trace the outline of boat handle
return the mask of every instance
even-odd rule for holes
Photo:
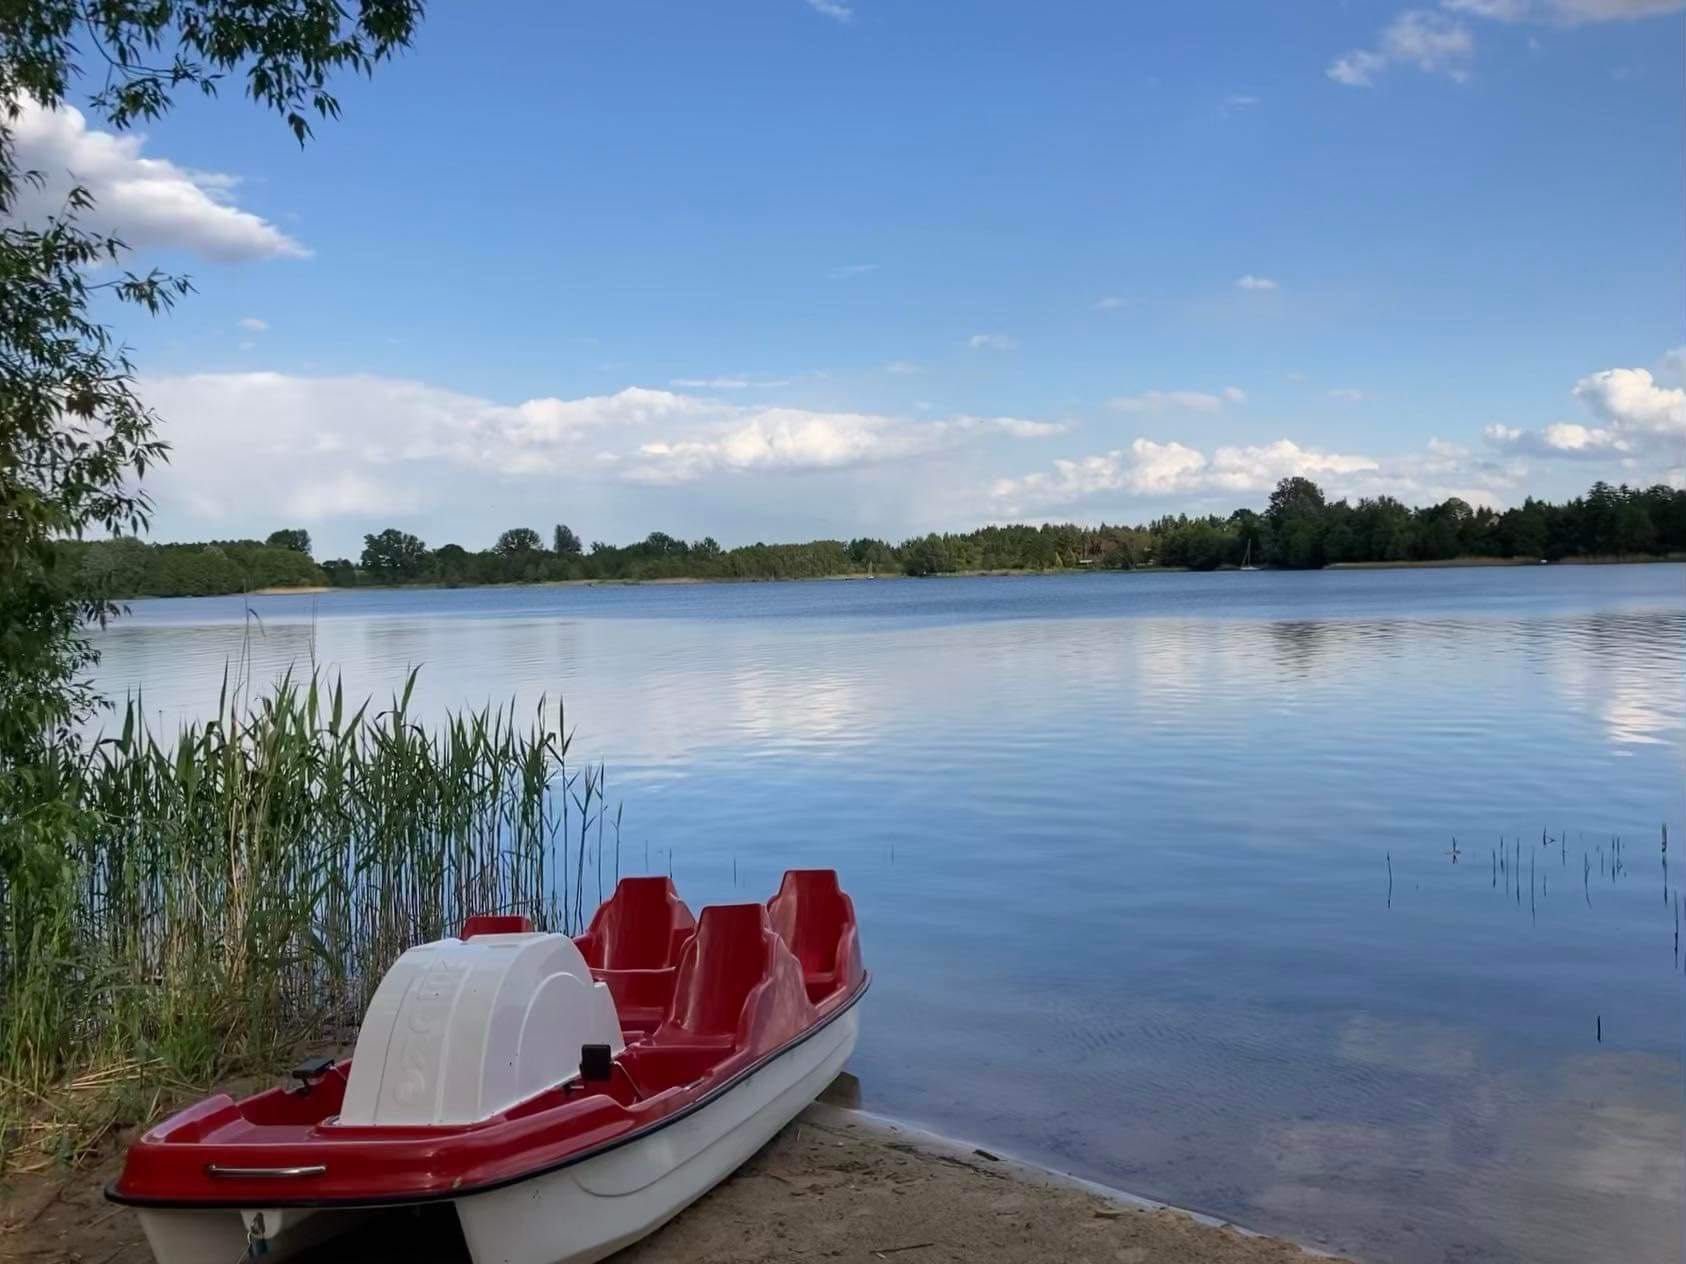
[[[326,1174],[327,1168],[322,1164],[281,1167],[231,1167],[210,1163],[206,1168],[207,1174],[214,1178],[274,1179],[316,1177]]]

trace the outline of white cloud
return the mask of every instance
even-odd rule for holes
[[[1279,288],[1279,283],[1275,280],[1267,277],[1250,274],[1246,274],[1236,279],[1235,286],[1241,289],[1251,291],[1272,291]]]
[[[1119,467],[1119,476],[1132,491],[1149,494],[1193,490],[1203,483],[1209,462],[1199,451],[1177,442],[1159,443],[1138,437],[1131,445],[1127,463]],[[1115,463],[1122,454],[1115,451],[1103,460]]]
[[[316,521],[338,517],[396,515],[414,513],[423,508],[423,499],[414,489],[389,486],[359,473],[344,471],[294,487],[286,494],[280,506],[284,516],[297,520]]]
[[[1415,9],[1402,12],[1381,32],[1377,48],[1352,50],[1336,58],[1327,69],[1328,78],[1347,86],[1367,87],[1372,85],[1377,75],[1392,65],[1410,65],[1428,74],[1441,74],[1460,82],[1467,79],[1474,52],[1474,38],[1468,27],[1443,13],[1430,10]]]
[[[651,482],[687,481],[719,469],[821,469],[860,463],[890,454],[886,419],[856,414],[818,415],[791,409],[770,409],[709,438],[647,441],[639,450],[645,462],[634,470],[632,477]]]
[[[1330,398],[1344,402],[1361,402],[1369,398],[1365,391],[1354,388],[1330,388],[1327,393]]]
[[[799,472],[844,468],[920,456],[991,434],[1031,440],[1064,433],[1064,425],[1009,417],[983,418],[964,416],[942,421],[911,423],[882,415],[851,413],[823,413],[772,407],[721,425],[712,433],[679,440],[651,440],[640,447],[641,462],[628,471],[628,478],[651,483],[687,482],[718,472],[737,473],[761,470]]]
[[[816,12],[840,22],[848,23],[853,20],[854,14],[852,6],[842,0],[805,0],[809,7]]]
[[[1254,95],[1237,93],[1226,96],[1223,103],[1227,108],[1237,109],[1250,108],[1260,104],[1260,98]]]
[[[1107,401],[1107,406],[1114,411],[1130,413],[1158,413],[1177,410],[1204,413],[1217,413],[1228,404],[1240,404],[1246,401],[1245,391],[1231,385],[1217,393],[1194,390],[1148,391],[1136,395],[1115,397]]]
[[[1549,7],[1558,18],[1571,22],[1596,22],[1620,20],[1633,20],[1679,12],[1686,8],[1686,0],[1551,0]]]
[[[1535,7],[1533,0],[1441,0],[1441,7],[1452,12],[1463,13],[1476,17],[1502,21],[1519,21],[1527,18]]]
[[[1122,297],[1108,295],[1096,300],[1092,305],[1093,310],[1102,311],[1115,310],[1125,306],[1125,301]]]
[[[1549,22],[1567,26],[1604,22],[1637,20],[1686,10],[1686,0],[1440,0],[1440,11],[1417,9],[1403,11],[1381,32],[1376,49],[1354,49],[1334,59],[1326,69],[1328,78],[1351,87],[1372,87],[1377,76],[1391,65],[1411,65],[1428,74],[1443,74],[1456,81],[1467,80],[1475,49],[1474,36],[1458,16],[1509,23]],[[1538,43],[1530,36],[1529,46],[1537,50]]]
[[[1292,475],[1319,477],[1373,473],[1380,467],[1374,458],[1304,448],[1286,438],[1267,445],[1220,446],[1210,456],[1185,444],[1137,438],[1127,447],[1081,458],[1056,460],[1052,472],[1039,472],[995,482],[990,494],[1009,514],[1067,506],[1106,492],[1148,496],[1258,493],[1268,491],[1279,479]]]
[[[1580,380],[1573,390],[1574,396],[1615,429],[1678,439],[1686,437],[1686,389],[1660,387],[1648,370],[1616,368],[1594,373]]]
[[[1546,21],[1574,24],[1635,20],[1677,12],[1686,9],[1686,0],[1440,0],[1443,8],[1477,17],[1507,22]]]
[[[1578,380],[1571,393],[1593,417],[1595,425],[1559,421],[1531,430],[1494,423],[1483,431],[1489,443],[1498,449],[1537,456],[1594,459],[1629,456],[1659,460],[1671,467],[1681,466],[1686,451],[1686,389],[1661,385],[1649,370],[1641,368],[1613,368],[1588,375]],[[1669,373],[1682,352],[1678,350],[1665,355],[1661,371]],[[1672,468],[1662,471],[1665,477],[1673,473]]]
[[[971,430],[996,431],[1014,438],[1025,439],[1045,438],[1067,433],[1070,428],[1068,424],[1059,422],[1048,422],[1008,417],[984,418],[961,417],[951,424],[952,428],[963,433]]]
[[[14,215],[28,223],[59,212],[73,183],[86,187],[95,199],[95,208],[82,217],[88,227],[120,236],[130,247],[174,247],[220,261],[309,256],[309,250],[261,217],[232,205],[235,177],[214,173],[190,172],[165,159],[142,156],[145,138],[139,134],[117,135],[89,128],[82,113],[69,105],[49,110],[25,99],[19,117],[10,123],[20,167],[42,171],[46,183],[41,190],[21,186]]]
[[[258,333],[267,331],[269,327],[268,323],[260,318],[248,316],[240,319],[237,323],[239,328],[249,332]]]
[[[141,382],[142,395],[161,415],[173,450],[171,462],[147,477],[160,508],[205,519],[253,524],[288,518],[310,522],[342,517],[376,517],[509,499],[515,481],[546,488],[559,479],[681,484],[710,474],[838,469],[945,452],[992,437],[1030,441],[1065,432],[1061,424],[1020,418],[959,416],[922,422],[884,415],[736,405],[676,392],[630,387],[612,394],[568,399],[548,397],[507,404],[410,380],[363,376],[307,378],[264,371],[154,378]]]
[[[998,333],[981,333],[970,336],[967,345],[971,348],[998,351],[1011,351],[1016,349],[1018,345],[1016,339],[1009,335]]]
[[[865,263],[861,264],[841,265],[829,269],[828,276],[832,279],[845,279],[868,274],[877,271],[880,265],[873,263]]]
[[[1444,73],[1455,79],[1467,77],[1468,63],[1474,52],[1473,36],[1467,27],[1456,21],[1430,11],[1412,10],[1400,14],[1382,34],[1382,51],[1391,61],[1407,63],[1426,73]]]
[[[1686,482],[1686,442],[1686,348],[1653,369],[1622,368],[1586,375],[1572,389],[1586,415],[1530,430],[1495,426],[1475,449],[1439,438],[1413,451],[1391,455],[1319,447],[1292,439],[1211,446],[1151,434],[1100,441],[1088,453],[1018,465],[1019,441],[1042,442],[1068,431],[1058,422],[1017,417],[832,411],[751,404],[677,391],[632,387],[609,394],[503,402],[414,381],[365,376],[312,378],[257,372],[146,379],[140,390],[162,415],[175,460],[147,480],[160,508],[160,535],[191,538],[266,530],[286,521],[321,527],[324,542],[416,514],[453,535],[477,539],[517,512],[547,514],[559,495],[594,530],[647,530],[650,512],[694,518],[668,524],[729,536],[740,504],[766,512],[755,527],[801,535],[846,520],[880,532],[962,525],[980,517],[1080,512],[1111,517],[1199,507],[1226,512],[1239,504],[1259,505],[1277,479],[1293,473],[1316,479],[1331,496],[1392,495],[1419,505],[1456,495],[1473,504],[1515,503],[1524,488],[1542,492],[1543,458],[1555,458],[1562,491],[1587,476],[1565,458],[1608,463],[1612,480]],[[1168,419],[1232,409],[1246,399],[1239,387],[1129,396],[1125,416]],[[791,481],[814,471],[830,475],[823,483]],[[650,489],[631,497],[628,482]]]
[[[760,389],[770,389],[790,385],[790,379],[764,378],[756,378],[741,376],[720,376],[708,378],[677,378],[672,380],[671,385],[685,389],[729,390]]]
[[[1485,428],[1484,434],[1495,446],[1530,455],[1553,457],[1601,458],[1628,451],[1627,444],[1609,430],[1588,427],[1575,423],[1552,423],[1537,430],[1527,430],[1495,424]]]
[[[922,372],[921,366],[914,362],[903,360],[894,360],[885,364],[884,371],[892,375],[901,376],[910,376]]]
[[[1475,455],[1468,447],[1434,438],[1421,450],[1385,457],[1325,451],[1282,439],[1270,444],[1220,447],[1209,453],[1185,444],[1138,438],[1126,447],[1081,458],[1055,461],[1052,469],[997,481],[990,489],[989,505],[998,515],[1025,516],[1065,513],[1087,506],[1092,513],[1126,515],[1144,512],[1139,505],[1120,503],[1129,498],[1159,499],[1177,507],[1188,507],[1190,501],[1203,501],[1216,511],[1227,512],[1240,504],[1258,504],[1281,478],[1296,475],[1314,478],[1330,497],[1394,496],[1410,504],[1439,503],[1454,495],[1473,505],[1499,507],[1514,500],[1528,473],[1524,464],[1515,460],[1497,461]]]
[[[622,432],[716,415],[726,406],[665,391],[631,387],[611,395],[573,399],[536,398],[511,406],[410,380],[363,376],[308,378],[267,371],[154,378],[140,382],[141,394],[162,416],[173,459],[147,478],[161,505],[174,497],[209,518],[303,506],[323,514],[342,501],[319,490],[343,474],[355,474],[381,493],[371,503],[420,506],[449,491],[452,469],[505,477],[569,473],[580,463],[580,447],[592,434]]]
[[[1337,57],[1327,69],[1326,73],[1329,78],[1345,86],[1358,87],[1372,86],[1377,73],[1385,68],[1387,61],[1381,54],[1367,50],[1352,50]]]

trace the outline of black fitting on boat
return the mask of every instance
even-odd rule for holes
[[[587,1083],[608,1082],[612,1077],[613,1066],[611,1047],[607,1044],[585,1044],[581,1046],[580,1076],[582,1081]]]
[[[305,1060],[291,1069],[290,1076],[299,1082],[298,1093],[307,1093],[316,1081],[326,1074],[334,1064],[334,1058],[327,1056],[320,1056]]]

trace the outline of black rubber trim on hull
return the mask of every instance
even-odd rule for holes
[[[534,1179],[604,1154],[650,1136],[706,1107],[753,1075],[818,1035],[859,1003],[871,984],[871,973],[867,972],[855,992],[820,1022],[678,1110],[629,1133],[514,1176],[446,1190],[390,1195],[274,1198],[261,1196],[258,1200],[230,1198],[211,1200],[125,1195],[117,1189],[117,1180],[107,1183],[102,1192],[106,1200],[116,1204],[140,1208],[194,1210],[236,1210],[244,1207],[339,1209],[409,1206],[451,1201],[504,1188]]]

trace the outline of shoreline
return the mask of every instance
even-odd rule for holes
[[[1662,555],[1594,555],[1565,557],[1549,562],[1544,559],[1516,558],[1494,558],[1475,556],[1431,561],[1415,560],[1341,562],[1327,564],[1325,570],[1441,569],[1499,567],[1537,567],[1543,565],[1551,567],[1632,565],[1686,563],[1686,554],[1671,553]]]
[[[780,1264],[793,1259],[824,1258],[858,1264],[893,1258],[917,1264],[1013,1264],[1032,1259],[1103,1259],[1158,1264],[1308,1264],[1345,1259],[1215,1217],[1178,1208],[846,1105],[853,1078],[846,1075],[731,1175],[668,1223],[614,1257],[617,1264],[659,1264],[681,1258],[692,1264]],[[0,1255],[11,1235],[27,1235],[26,1255],[45,1264],[149,1264],[152,1258],[135,1215],[103,1202],[102,1185],[121,1166],[121,1147],[113,1147],[98,1162],[79,1169],[14,1173],[0,1189]],[[342,1264],[368,1258],[423,1258],[442,1264],[468,1264],[453,1222],[394,1213],[299,1257],[300,1264]]]
[[[824,1095],[798,1117],[823,1125],[855,1129],[884,1141],[905,1141],[921,1153],[943,1162],[959,1162],[991,1175],[999,1175],[1022,1184],[1090,1196],[1131,1211],[1168,1214],[1188,1219],[1207,1229],[1226,1232],[1263,1243],[1288,1243],[1309,1259],[1352,1262],[1325,1249],[1256,1230],[1214,1214],[1155,1200],[1000,1150],[991,1151],[973,1142],[929,1130],[902,1120],[827,1101]]]
[[[1146,566],[1122,569],[1079,567],[1032,569],[976,569],[915,576],[896,571],[874,574],[851,572],[811,576],[761,577],[739,576],[683,576],[644,578],[597,578],[458,585],[438,583],[374,584],[340,587],[319,585],[266,587],[243,592],[191,595],[198,598],[246,596],[315,596],[364,592],[491,590],[664,586],[780,584],[998,578],[1003,579],[1065,577],[1083,574],[1117,576],[1164,574],[1241,573],[1240,568],[1226,565],[1205,573],[1184,567]],[[1547,564],[1538,559],[1467,557],[1437,560],[1337,562],[1318,569],[1329,572],[1405,570],[1567,567],[1667,564],[1686,564],[1686,554],[1568,557]],[[122,601],[189,599],[188,594],[160,595],[140,594],[116,599]],[[1258,568],[1258,572],[1309,573],[1268,566]]]

